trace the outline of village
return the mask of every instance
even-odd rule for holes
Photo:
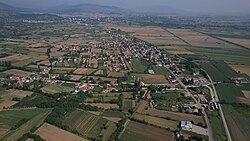
[[[169,111],[186,113],[203,116],[205,109],[210,110],[218,109],[216,102],[211,98],[210,93],[205,90],[210,84],[209,80],[204,77],[198,67],[190,68],[186,60],[180,57],[164,52],[153,45],[115,29],[111,28],[106,30],[106,34],[110,37],[99,42],[91,42],[87,45],[67,45],[68,35],[64,35],[60,47],[50,47],[47,52],[49,58],[50,65],[37,64],[37,68],[41,71],[19,76],[14,74],[9,77],[9,80],[5,81],[6,86],[27,90],[36,90],[47,93],[69,92],[74,95],[82,93],[99,94],[85,101],[85,104],[106,109],[115,109],[120,107],[116,104],[119,100],[113,96],[109,101],[100,95],[106,95],[114,93],[129,92],[133,95],[134,99],[122,100],[123,109],[127,111],[141,106],[139,101],[144,101],[148,104],[144,104],[143,111],[137,113],[143,113],[150,109],[169,110]],[[210,129],[206,129],[208,122],[204,124],[200,123],[193,125],[193,121],[181,121],[180,124],[181,129],[193,132],[207,136],[211,133]],[[182,137],[187,140],[190,136],[181,132],[177,134],[177,138]],[[67,70],[66,73],[57,73],[58,67]],[[170,97],[177,98],[177,101],[166,101]],[[62,55],[53,56],[52,51],[58,52]],[[63,86],[71,87],[67,90]],[[140,67],[145,67],[143,71]]]

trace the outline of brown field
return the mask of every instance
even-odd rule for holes
[[[115,123],[109,121],[107,124],[108,128],[107,129],[102,131],[101,134],[102,135],[103,135],[102,141],[108,141],[113,132],[116,130],[116,126]]]
[[[243,39],[229,38],[221,38],[228,41],[234,43],[244,46],[250,48],[250,40],[248,39]]]
[[[190,114],[175,112],[165,111],[153,109],[149,109],[144,112],[146,114],[148,114],[152,116],[156,116],[166,118],[170,118],[174,120],[181,121],[185,121],[185,120],[189,121],[193,121],[194,124],[202,123],[200,124],[205,125],[205,123],[202,116],[199,116]]]
[[[93,60],[89,60],[90,67],[95,68],[99,67],[98,66],[98,60],[96,59],[91,59]]]
[[[7,74],[19,76],[23,76],[27,77],[32,75],[33,73],[21,70],[14,69],[8,70],[2,73]]]
[[[10,106],[17,104],[15,103],[19,103],[17,101],[7,100],[0,103],[0,111],[4,109],[5,108],[7,108],[12,107]]]
[[[88,68],[79,68],[75,70],[74,73],[76,74],[80,74],[89,75],[96,71],[96,69]]]
[[[237,72],[243,73],[248,75],[249,77],[250,75],[250,66],[242,65],[228,65]]]
[[[70,75],[70,80],[76,80],[74,81],[79,80],[84,76],[80,75]]]
[[[136,109],[136,112],[139,113],[143,113],[146,108],[148,108],[148,104],[147,101],[141,100],[138,105]]]
[[[50,55],[54,57],[59,57],[64,55],[65,53],[66,52],[62,52],[56,51],[59,49],[55,48],[52,48],[51,51]]]
[[[125,56],[129,56],[127,57],[134,55],[129,51],[131,50],[126,50],[124,53]]]
[[[250,91],[242,91],[245,97],[249,99],[250,99]]]
[[[94,48],[93,51],[94,54],[101,54],[102,53],[102,49],[96,48]]]
[[[34,48],[39,47],[45,47],[49,45],[46,43],[36,43],[29,46],[30,47]]]
[[[124,73],[120,72],[110,72],[108,75],[108,77],[124,77],[126,75]]]
[[[172,120],[168,120],[161,118],[150,116],[145,115],[136,113],[133,115],[133,119],[134,118],[138,120],[143,120],[151,124],[159,126],[164,128],[168,128],[172,130],[174,130],[178,129],[178,126],[179,122],[173,121]]]
[[[139,141],[173,141],[174,139],[174,134],[171,132],[158,128],[152,126],[148,126],[137,122],[131,121],[129,121],[128,124],[120,139],[124,141],[130,141],[134,140]]]
[[[27,66],[27,68],[36,69],[38,69],[38,65],[31,65]],[[47,69],[49,67],[44,66],[40,66],[40,69]]]
[[[47,66],[51,65],[50,64],[49,60],[44,60],[42,61],[37,64],[42,64]]]
[[[169,52],[173,54],[193,54],[195,53],[191,52],[188,50],[179,46],[160,46],[157,48],[167,50]]]
[[[34,52],[45,54],[46,53],[48,48],[29,48],[29,51]]]
[[[134,74],[135,76],[142,80],[143,83],[148,84],[169,84],[169,82],[164,75],[158,75],[144,74]]]
[[[2,138],[9,130],[10,129],[0,128],[0,138]]]
[[[121,119],[122,118],[112,117],[103,117],[103,118],[113,122],[116,123],[118,123]]]
[[[0,96],[5,95],[3,96],[9,97],[14,96],[22,98],[28,96],[32,95],[33,92],[29,91],[25,91],[21,90],[9,89],[11,90],[0,91]]]
[[[72,68],[62,67],[53,67],[53,70],[62,71],[69,71],[76,70],[76,68]]]
[[[122,110],[124,111],[128,111],[130,109],[135,107],[136,105],[136,104],[135,100],[130,100],[124,99],[122,103]]]
[[[188,55],[193,54],[195,53],[188,51],[167,51],[170,52],[172,54],[176,54],[174,55],[179,54],[190,54]]]
[[[168,29],[168,31],[172,32],[174,34],[184,40],[190,44],[194,46],[206,47],[223,48],[237,48],[237,46],[230,44],[220,40],[214,38],[203,34],[198,32],[193,31],[186,29]]]
[[[133,94],[132,96],[133,92],[122,92],[123,97],[124,99],[128,99],[133,98]]]
[[[66,131],[54,126],[47,123],[44,123],[36,132],[36,134],[40,135],[41,137],[47,141],[88,141],[88,140],[73,134],[74,133],[71,133],[67,131]]]
[[[31,58],[31,57],[27,55],[16,54],[14,55],[9,56],[1,58],[0,57],[0,61],[16,61],[14,62],[26,60]]]
[[[176,45],[187,45],[187,44],[178,38],[176,37],[156,37],[140,36],[135,36],[140,39],[156,45],[173,45],[171,44]]]
[[[94,106],[105,109],[112,109],[110,108],[114,109],[118,109],[120,107],[116,104],[102,103],[85,103],[83,104]]]

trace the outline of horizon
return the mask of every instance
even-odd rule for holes
[[[222,14],[230,15],[231,14],[233,15],[250,14],[249,5],[250,7],[250,1],[244,0],[238,0],[237,2],[234,0],[220,0],[219,2],[214,0],[207,1],[193,0],[185,1],[181,1],[180,5],[180,0],[175,1],[169,0],[156,0],[152,2],[148,0],[136,0],[136,2],[132,2],[132,0],[123,1],[121,0],[107,0],[103,1],[97,0],[45,0],[38,2],[33,1],[35,0],[22,0],[21,2],[18,0],[0,0],[0,2],[16,7],[25,8],[46,9],[56,7],[65,6],[69,6],[81,4],[95,4],[107,6],[114,6],[127,9],[132,10],[136,12],[140,12],[163,13],[175,12],[182,13],[189,13],[194,14],[196,13],[221,15]]]

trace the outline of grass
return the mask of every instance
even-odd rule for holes
[[[218,92],[220,100],[223,101],[230,103],[239,102],[237,99],[237,97],[244,97],[244,95],[241,91],[240,88],[235,85],[236,84],[230,83],[219,83],[221,84],[217,84],[216,88]]]
[[[140,73],[144,73],[147,69],[149,64],[147,61],[136,59],[132,59],[131,64],[132,62],[132,67],[134,72]]]
[[[225,63],[222,61],[211,61],[213,62],[206,63],[202,63],[201,66],[211,77],[213,80],[214,81],[218,82],[219,81],[227,81],[230,79],[228,78],[235,77],[239,77],[243,75],[239,74],[232,69]]]
[[[158,141],[169,141],[174,139],[173,137],[173,133],[166,130],[151,126],[136,122],[132,121],[129,121],[128,125],[125,130],[123,134],[122,134],[120,139],[124,141],[153,141],[151,140]]]
[[[1,140],[10,140],[10,141],[19,139],[22,135],[28,132],[34,127],[36,127],[42,124],[44,120],[51,111],[51,109],[33,109],[31,110],[22,110],[8,111],[0,112],[0,117],[3,118],[13,119],[13,118],[17,120],[18,119],[27,119],[28,121],[15,130],[12,130],[7,133]],[[6,123],[9,124],[15,121],[15,120],[4,121],[5,125]]]
[[[104,111],[101,115],[101,116],[108,117],[125,117],[125,114],[123,112],[117,111]]]
[[[212,129],[213,137],[215,141],[226,141],[227,139],[225,134],[224,127],[222,123],[221,119],[218,113],[216,112],[218,111],[211,111],[213,112],[208,112],[208,116],[211,124]]]
[[[225,104],[221,106],[223,108],[227,123],[228,123],[229,129],[231,133],[233,140],[238,141],[238,140],[242,141],[246,141],[250,140],[250,132],[249,128],[250,122],[249,115],[250,117],[250,108],[246,106],[239,105],[233,104],[234,105]]]
[[[78,110],[73,111],[70,115],[66,117],[64,121],[66,124],[67,125],[72,128],[75,129],[85,137],[90,138],[99,138],[99,136],[102,131],[104,126],[107,122],[107,120],[100,117],[92,114],[88,112],[82,110],[76,109]]]
[[[185,104],[189,102],[193,102],[194,101],[190,98],[186,98],[180,95],[181,92],[166,92],[168,93],[160,94],[155,94],[153,95],[153,99],[154,99],[157,105],[157,107],[155,108],[162,110],[171,110],[171,107],[174,105],[178,105]]]
[[[169,73],[167,69],[163,67],[153,66],[153,71],[154,69],[155,74],[164,75],[168,75]]]
[[[53,84],[49,84],[40,89],[43,91],[43,92],[51,94],[59,93],[66,92],[68,93],[74,90],[74,88],[73,87],[69,87],[60,85]]]

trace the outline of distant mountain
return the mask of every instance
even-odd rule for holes
[[[74,15],[105,15],[109,16],[116,15],[123,15],[128,14],[132,11],[130,11],[126,9],[121,8],[113,6],[105,6],[93,4],[79,4],[81,5],[77,5],[71,6],[67,8],[62,9],[56,12],[57,13],[61,14]]]

